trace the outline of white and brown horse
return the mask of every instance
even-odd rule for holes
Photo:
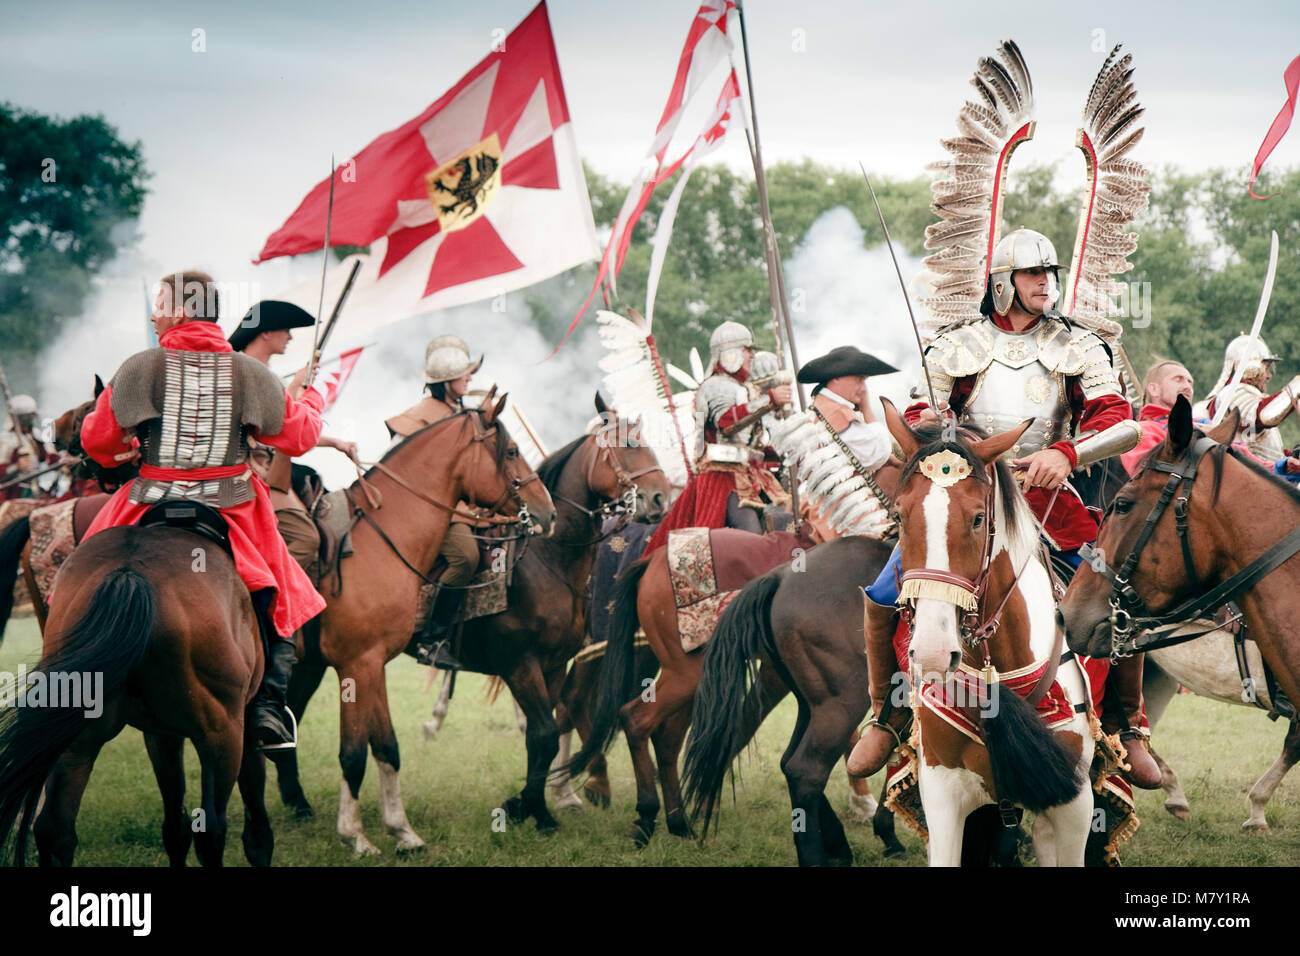
[[[966,818],[982,806],[996,804],[1009,822],[1016,804],[1036,812],[1033,841],[1040,865],[1082,865],[1094,804],[1087,774],[1095,750],[1087,710],[1088,687],[1073,658],[1056,668],[1063,648],[1056,626],[1053,589],[1040,546],[1038,525],[1001,457],[1029,424],[983,439],[968,431],[912,430],[886,400],[885,421],[908,461],[895,496],[895,518],[900,530],[901,605],[910,626],[909,664],[916,717],[917,780],[929,834],[929,861],[932,866],[960,865]],[[1047,723],[1034,708],[1041,699],[1051,716]]]

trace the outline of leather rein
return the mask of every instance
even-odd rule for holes
[[[961,615],[959,626],[963,644],[974,653],[979,648],[983,658],[983,679],[990,685],[998,681],[997,671],[992,664],[989,643],[1000,627],[1003,614],[1012,595],[1017,591],[1021,577],[1033,559],[1032,555],[1024,562],[994,610],[989,614],[984,614],[984,604],[988,597],[987,586],[993,558],[993,544],[996,533],[995,521],[998,479],[996,466],[991,469],[989,487],[985,500],[986,531],[983,542],[979,571],[974,580],[952,572],[926,568],[914,569],[902,573],[899,579],[900,586],[910,580],[928,580],[957,588],[971,595],[973,607]],[[1058,624],[1053,648],[1046,669],[1025,699],[1030,706],[1036,705],[1052,686],[1061,658],[1065,634]],[[915,610],[914,605],[910,602],[904,605],[902,613],[911,631]],[[1044,518],[1051,512],[1060,491],[1059,484],[1049,502]],[[966,607],[958,604],[959,610]]]
[[[1218,624],[1199,631],[1193,629],[1176,634],[1170,632],[1187,621],[1208,616],[1248,589],[1300,551],[1300,527],[1294,529],[1251,563],[1218,585],[1163,612],[1152,612],[1131,583],[1141,555],[1153,535],[1158,522],[1173,500],[1176,527],[1188,580],[1194,592],[1201,589],[1202,583],[1195,569],[1188,532],[1188,502],[1201,460],[1218,442],[1203,435],[1191,443],[1177,462],[1154,461],[1147,468],[1169,475],[1159,498],[1149,514],[1134,546],[1118,572],[1113,569],[1102,552],[1088,545],[1080,547],[1080,554],[1097,573],[1111,582],[1110,619],[1112,630],[1111,663],[1139,652],[1171,646],[1200,637],[1219,628]]]
[[[515,537],[529,538],[536,528],[519,491],[529,483],[540,478],[535,472],[523,479],[510,479],[506,481],[506,490],[490,507],[471,510],[462,509],[457,505],[450,505],[413,486],[379,461],[368,465],[383,474],[403,489],[454,518],[459,517],[476,524],[488,524],[493,526],[524,525],[524,533]],[[343,491],[351,509],[353,526],[362,519],[368,523],[404,565],[427,584],[439,583],[416,567],[405,557],[368,511],[354,501],[351,486]],[[436,429],[463,416],[468,417],[474,429],[473,443],[484,443],[489,436],[500,436],[495,422],[490,428],[484,428],[481,418],[484,409],[468,409],[435,422],[420,431]],[[363,463],[358,463],[358,483],[372,511],[383,508],[383,497],[359,471]],[[518,509],[514,517],[495,514],[506,502],[512,500]],[[503,469],[499,469],[500,478],[507,479]]]
[[[595,441],[598,451],[590,457],[586,472],[586,485],[590,490],[597,464],[604,463],[612,472],[622,492],[619,497],[606,501],[595,509],[591,509],[565,496],[552,492],[552,499],[569,505],[594,521],[603,523],[604,519],[617,515],[621,519],[618,525],[588,543],[595,544],[623,529],[635,514],[639,490],[636,479],[655,472],[665,474],[658,464],[630,472],[625,469],[613,450],[616,445],[608,439],[619,427],[618,422],[610,422],[592,434],[591,439]]]

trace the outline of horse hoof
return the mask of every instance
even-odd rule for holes
[[[522,798],[517,795],[508,799],[503,806],[509,820],[515,823],[521,823],[527,818],[528,814],[525,808]]]
[[[850,794],[849,803],[849,816],[852,821],[862,824],[866,824],[872,820],[877,808],[877,804],[873,797]]]
[[[590,787],[584,787],[583,794],[587,801],[593,805],[601,809],[608,809],[610,805],[610,793]]]
[[[680,818],[676,819],[671,818],[666,821],[668,830],[670,834],[676,837],[693,839],[697,836],[688,821]]]
[[[428,741],[435,740],[440,728],[440,722],[435,720],[429,720],[422,723],[423,738]]]
[[[883,855],[886,858],[898,858],[905,857],[907,853],[906,848],[896,841],[891,845],[887,845]]]
[[[1182,821],[1186,821],[1190,819],[1190,807],[1179,805],[1166,805],[1165,808],[1171,815]]]
[[[363,835],[359,835],[354,838],[344,837],[342,839],[343,844],[352,848],[354,853],[358,857],[377,857],[382,855],[381,851],[376,847]]]
[[[560,826],[559,822],[548,813],[537,818],[536,827],[537,832],[545,836],[549,836],[553,835],[559,830]]]
[[[1242,830],[1246,832],[1253,832],[1261,834],[1266,834],[1271,832],[1270,826],[1265,822],[1255,822],[1248,820],[1242,824]]]
[[[301,822],[313,819],[315,815],[313,807],[305,800],[303,802],[290,805],[295,821]]]
[[[642,819],[638,819],[633,825],[631,835],[637,849],[644,849],[649,843],[652,837],[655,827],[655,821]]]
[[[398,843],[396,853],[399,858],[407,858],[425,852],[427,848],[423,840],[415,836],[413,842],[411,838],[405,838]]]
[[[553,794],[553,801],[555,806],[558,810],[577,809],[583,809],[584,805],[581,799],[571,790],[562,794]]]

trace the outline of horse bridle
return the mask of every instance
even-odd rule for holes
[[[503,468],[498,471],[506,486],[505,492],[490,506],[467,511],[440,501],[410,484],[380,462],[375,462],[371,466],[415,496],[454,517],[461,517],[478,524],[488,524],[497,526],[523,524],[523,534],[515,536],[527,539],[540,531],[523,501],[520,490],[539,477],[535,472],[524,479],[507,479]],[[416,567],[407,559],[369,513],[352,501],[351,489],[345,488],[343,493],[352,510],[352,521],[365,520],[375,531],[406,567],[428,584],[438,583]],[[484,409],[467,409],[425,427],[432,429],[450,422],[462,416],[468,417],[474,429],[473,444],[484,443],[490,435],[501,437],[495,422],[490,428],[484,428],[481,419]],[[376,511],[382,507],[382,500],[361,475],[359,480],[368,502]],[[511,517],[495,514],[508,500],[513,500],[518,512]]]
[[[620,427],[618,421],[611,421],[591,435],[599,450],[589,459],[585,481],[590,488],[596,465],[602,462],[612,471],[622,493],[619,497],[606,501],[595,509],[591,509],[565,496],[553,492],[552,497],[573,507],[590,518],[603,523],[604,519],[617,515],[622,519],[618,525],[592,542],[597,542],[623,529],[635,512],[639,490],[636,479],[655,472],[665,474],[659,464],[629,472],[623,466],[614,453],[614,444],[608,440],[609,435]]]
[[[1220,444],[1203,434],[1191,443],[1177,462],[1155,461],[1148,465],[1149,469],[1169,475],[1160,497],[1149,514],[1134,546],[1119,571],[1113,569],[1102,552],[1087,544],[1080,548],[1079,553],[1097,573],[1111,582],[1110,621],[1112,632],[1111,663],[1141,651],[1170,646],[1194,639],[1219,628],[1218,624],[1201,630],[1178,628],[1180,624],[1212,613],[1300,551],[1300,528],[1295,529],[1249,565],[1208,591],[1161,613],[1152,612],[1131,583],[1141,555],[1169,504],[1173,500],[1176,526],[1186,571],[1193,590],[1200,590],[1201,582],[1194,566],[1188,533],[1188,502],[1200,462],[1209,451]],[[1180,632],[1174,635],[1166,628],[1177,628]]]
[[[995,514],[998,479],[997,466],[989,466],[990,479],[984,507],[986,531],[983,544],[979,570],[974,581],[954,572],[923,568],[904,571],[898,579],[900,587],[910,580],[935,582],[953,587],[970,594],[970,608],[957,604],[966,611],[959,617],[959,628],[962,642],[970,651],[981,650],[984,662],[983,671],[986,683],[994,683],[997,679],[991,660],[989,643],[998,630],[1006,607],[1032,557],[1021,566],[995,610],[987,616],[981,614],[993,558],[993,543],[996,535]],[[1025,700],[1032,706],[1036,705],[1054,681],[1065,637],[1058,626],[1056,644],[1049,658],[1048,666]],[[912,602],[904,603],[901,613],[911,631],[915,610]],[[1059,485],[1051,497],[1045,514],[1050,514],[1060,490]]]

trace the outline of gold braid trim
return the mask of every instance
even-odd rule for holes
[[[955,605],[967,611],[975,610],[977,603],[975,595],[968,590],[957,585],[935,580],[916,578],[903,581],[897,603],[901,605],[917,599],[931,599]]]

